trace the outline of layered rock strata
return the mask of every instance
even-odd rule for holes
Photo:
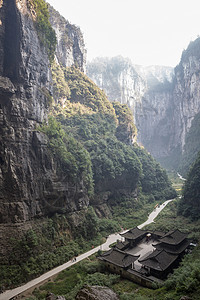
[[[0,7],[0,105],[0,235],[2,239],[2,251],[3,247],[3,241],[7,242],[7,234],[9,230],[26,230],[28,225],[18,228],[20,224],[42,216],[50,216],[56,212],[71,212],[79,210],[88,205],[88,195],[81,181],[74,183],[66,180],[66,175],[60,171],[58,162],[49,155],[46,136],[38,130],[38,126],[47,119],[52,91],[52,83],[51,72],[48,55],[38,36],[33,18],[33,12],[29,11],[26,0],[0,0]],[[58,37],[57,56],[62,63],[67,66],[78,62],[79,66],[84,69],[85,52],[82,37],[78,28],[67,23],[67,32],[69,29],[69,45],[65,44],[63,54],[60,45],[62,39]],[[58,18],[58,25],[64,21],[55,14],[52,19]]]

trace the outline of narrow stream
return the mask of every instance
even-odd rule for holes
[[[117,234],[113,234],[109,235],[105,243],[95,248],[94,248],[87,252],[78,256],[75,261],[69,261],[58,267],[57,267],[35,279],[29,282],[24,285],[11,290],[7,290],[6,292],[0,294],[0,300],[8,300],[34,287],[42,284],[53,276],[55,275],[76,263],[79,262],[84,259],[101,250],[110,250],[109,246],[114,243],[118,240],[121,240],[121,236],[118,232]],[[173,201],[173,199],[165,201],[162,205],[156,207],[149,215],[148,220],[138,226],[139,230],[140,229],[149,224],[152,223],[157,216],[164,208],[169,202]],[[124,230],[126,231],[120,232],[123,233],[129,230]]]

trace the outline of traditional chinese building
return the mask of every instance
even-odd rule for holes
[[[147,231],[139,229],[140,228],[136,227],[126,232],[121,234],[121,236],[126,240],[124,241],[129,243],[129,247],[132,247],[133,246],[142,240],[148,233]]]
[[[149,276],[151,275],[161,279],[164,279],[170,271],[172,271],[176,264],[177,258],[178,260],[178,255],[168,253],[164,250],[158,251],[160,250],[154,250],[149,256],[144,259],[138,260],[143,266],[147,271],[146,275]]]
[[[121,274],[123,270],[132,269],[134,269],[134,263],[139,257],[140,256],[135,256],[127,253],[116,248],[112,248],[112,249],[102,254],[99,258],[100,260],[104,261],[105,264],[110,270],[115,272],[116,273]]]
[[[159,231],[148,231],[142,230],[136,227],[120,235],[126,240],[119,242],[110,250],[102,254],[99,259],[104,262],[110,271],[121,275],[145,286],[152,286],[152,282],[157,281],[161,279],[165,279],[170,272],[177,266],[190,243],[190,242],[187,238],[187,234],[183,233],[177,229],[166,233]]]
[[[188,247],[190,243],[190,242],[187,238],[187,234],[181,232],[178,229],[171,231],[166,234],[158,240],[158,243],[152,245],[158,250],[164,250],[168,253],[182,255]]]

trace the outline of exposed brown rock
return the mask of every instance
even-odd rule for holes
[[[119,300],[118,295],[117,297],[116,293],[107,287],[95,286],[86,286],[80,291],[79,291],[75,299],[78,300],[104,300],[102,299],[111,300]]]
[[[46,300],[66,300],[66,298],[62,296],[57,296],[50,292],[49,291],[46,297]]]

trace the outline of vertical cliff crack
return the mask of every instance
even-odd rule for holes
[[[15,0],[7,0],[6,3],[6,9],[5,30],[5,49],[4,54],[5,52],[4,63],[4,76],[8,77],[14,81],[18,79],[19,75],[20,52],[20,41],[21,37],[20,26],[20,17],[17,11]]]

